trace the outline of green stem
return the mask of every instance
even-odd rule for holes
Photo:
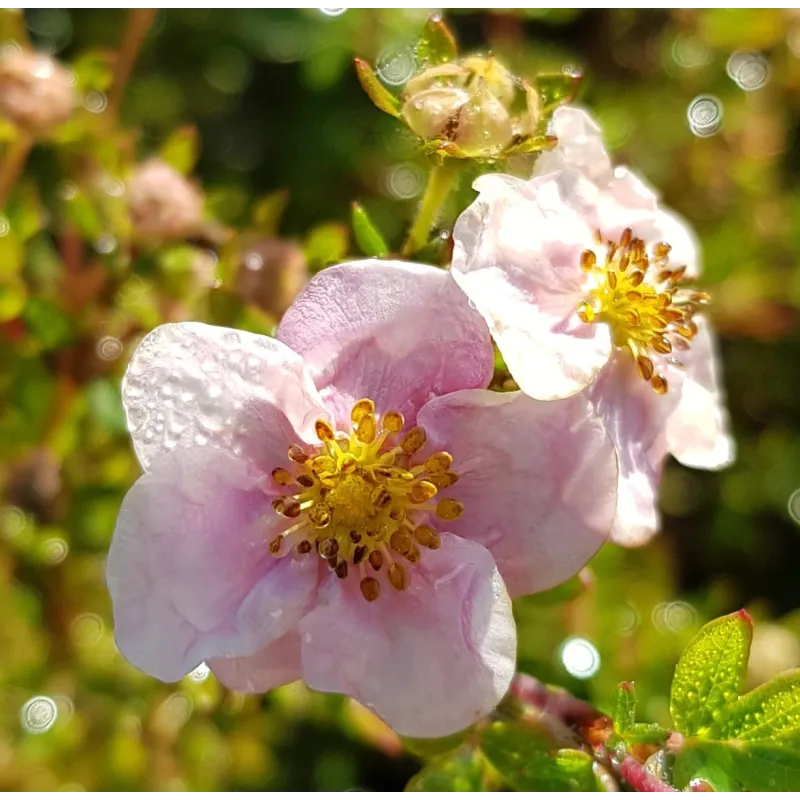
[[[427,244],[430,231],[435,224],[444,203],[454,184],[457,173],[457,167],[440,165],[435,165],[431,171],[426,189],[413,224],[402,250],[403,256],[411,256],[419,251]]]

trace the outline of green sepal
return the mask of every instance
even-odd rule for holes
[[[452,32],[439,14],[433,14],[428,19],[421,33],[416,49],[417,60],[420,70],[454,60],[457,55],[457,46],[455,38]]]
[[[384,257],[389,254],[389,249],[383,237],[361,204],[353,201],[351,217],[353,232],[356,243],[362,252],[369,257]]]
[[[359,81],[364,90],[378,109],[397,118],[401,117],[400,108],[400,101],[385,88],[370,65],[362,59],[356,58],[354,63]]]

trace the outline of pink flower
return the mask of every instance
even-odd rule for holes
[[[691,229],[676,214],[661,207],[654,192],[625,167],[612,167],[597,126],[578,108],[557,109],[552,124],[560,144],[539,159],[533,179],[524,181],[503,175],[486,175],[475,181],[480,197],[460,216],[454,231],[453,277],[484,317],[515,380],[527,395],[544,400],[567,397],[587,389],[619,453],[618,508],[612,533],[616,542],[632,545],[646,541],[658,529],[657,492],[663,460],[669,452],[686,465],[714,470],[734,460],[712,334],[701,310],[709,296],[688,286],[700,269],[698,245]]]
[[[261,692],[302,677],[314,689],[347,694],[368,706],[401,734],[436,737],[464,728],[492,709],[507,690],[515,669],[516,635],[508,595],[545,590],[574,574],[601,546],[615,510],[616,469],[612,445],[584,397],[540,404],[521,393],[499,394],[484,390],[493,372],[493,353],[487,327],[445,271],[412,264],[366,261],[326,269],[305,288],[285,316],[275,339],[196,323],[163,325],[145,337],[133,357],[122,390],[134,446],[145,471],[123,503],[107,563],[118,647],[135,666],[164,681],[176,681],[205,659],[220,681],[237,690]]]

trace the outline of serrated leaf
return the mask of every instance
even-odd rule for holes
[[[400,118],[400,101],[385,88],[378,78],[371,66],[364,60],[356,58],[354,62],[359,81],[364,90],[378,109],[396,118]]]
[[[614,729],[620,734],[623,734],[631,728],[635,722],[636,703],[637,703],[634,685],[632,682],[624,682],[619,685],[616,698],[613,716]]]
[[[754,742],[775,741],[800,747],[800,669],[787,674],[778,676],[738,699],[719,712],[708,733],[710,738],[724,740],[734,739]]]
[[[369,257],[383,257],[388,254],[389,249],[383,237],[369,217],[363,206],[355,202],[352,205],[352,227],[356,243],[363,253]]]
[[[559,73],[546,73],[538,75],[534,81],[540,98],[540,113],[544,115],[549,114],[559,106],[571,102],[577,93],[582,81],[582,75],[565,72]]]
[[[195,166],[199,150],[199,139],[197,129],[193,126],[184,126],[173,132],[159,150],[161,159],[175,170],[184,175],[188,175]]]
[[[454,60],[457,55],[457,46],[455,38],[452,32],[439,14],[433,14],[428,19],[421,33],[419,41],[416,47],[416,54],[418,63],[421,70],[433,66]]]
[[[479,754],[472,749],[465,747],[455,753],[438,758],[432,761],[407,784],[406,791],[486,791],[484,779],[484,767]]]
[[[703,627],[685,649],[676,668],[671,687],[670,708],[674,725],[678,731],[686,735],[693,735],[708,728],[714,720],[714,713],[739,696],[743,686],[752,638],[752,621],[744,610],[715,620]]]
[[[481,751],[510,785],[518,791],[604,791],[594,773],[592,757],[578,750],[554,748],[551,742],[540,732],[522,724],[497,722],[481,732]]]

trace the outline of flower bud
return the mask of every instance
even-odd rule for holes
[[[281,317],[307,282],[309,275],[305,252],[296,243],[278,238],[265,238],[245,250],[237,275],[236,290],[243,303],[253,303],[276,319]]]
[[[68,119],[75,104],[75,95],[69,72],[56,61],[46,54],[10,49],[0,57],[0,117],[4,117],[18,127],[33,135],[42,135]]]
[[[138,167],[128,185],[129,213],[135,236],[141,239],[162,240],[177,240],[198,233],[201,227],[203,218],[203,196],[199,189],[171,167],[158,159],[151,159]]]

